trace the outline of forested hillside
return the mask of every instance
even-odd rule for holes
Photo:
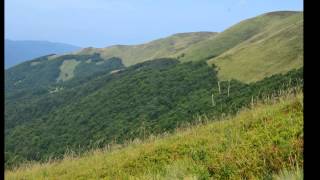
[[[8,164],[26,160],[43,160],[52,156],[59,157],[63,155],[67,149],[82,152],[90,148],[97,148],[114,141],[119,142],[133,138],[147,136],[151,133],[155,134],[172,130],[181,125],[194,120],[197,116],[207,115],[214,117],[237,112],[240,108],[250,103],[252,98],[257,98],[270,93],[302,83],[302,69],[293,71],[285,75],[277,75],[259,82],[248,85],[234,80],[229,82],[218,80],[216,71],[204,62],[195,62],[181,63],[173,59],[159,59],[135,65],[116,73],[105,73],[95,77],[89,81],[69,87],[66,80],[66,86],[61,86],[61,90],[54,93],[45,93],[41,95],[30,95],[27,100],[9,101],[6,105],[6,158]]]

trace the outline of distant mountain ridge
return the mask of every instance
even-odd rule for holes
[[[80,49],[80,47],[68,44],[62,43],[53,42],[45,41],[23,40],[15,40],[5,39],[5,67],[6,69],[25,61],[33,59],[42,56],[50,54],[60,54],[69,52],[74,51]]]
[[[288,72],[289,70],[301,67],[303,63],[303,12],[295,11],[276,11],[259,15],[242,21],[219,33],[213,32],[202,32],[180,33],[143,44],[135,45],[117,45],[104,48],[85,48],[75,53],[80,55],[98,53],[104,58],[109,58],[115,56],[121,58],[125,66],[129,66],[135,64],[148,60],[159,58],[175,58],[182,62],[193,61],[207,61],[209,65],[214,64],[220,68],[219,77],[225,80],[232,79],[236,79],[247,83],[260,80],[264,78],[275,74]],[[247,65],[251,72],[245,72],[247,68],[242,68]],[[277,45],[272,47],[272,43]]]

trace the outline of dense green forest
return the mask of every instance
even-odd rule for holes
[[[32,93],[21,97],[17,96],[16,92],[12,93],[10,101],[6,101],[5,118],[5,160],[8,167],[26,160],[45,160],[51,157],[62,157],[67,150],[82,152],[92,148],[98,148],[112,142],[120,143],[132,138],[142,138],[151,134],[169,132],[186,123],[194,122],[199,116],[219,117],[223,115],[235,113],[252,101],[252,97],[257,98],[294,86],[302,85],[302,68],[290,71],[289,73],[276,75],[254,83],[246,84],[235,80],[227,81],[218,81],[216,67],[210,67],[204,62],[193,62],[181,63],[174,59],[158,59],[137,64],[124,69],[116,58],[112,60],[115,69],[123,68],[119,71],[114,73],[107,71],[97,72],[93,75],[75,76],[73,80],[47,85],[47,89],[41,93],[31,91]],[[53,93],[48,92],[48,88],[61,88]],[[85,72],[85,67],[84,69],[75,73]]]
[[[61,93],[57,93],[64,89],[75,88],[83,83],[92,79],[100,74],[107,74],[114,70],[122,69],[123,65],[121,59],[117,58],[112,58],[105,60],[102,59],[99,54],[94,54],[92,55],[66,55],[58,57],[58,60],[53,61],[49,59],[50,55],[38,58],[32,61],[26,62],[5,71],[5,130],[6,132],[17,124],[21,125],[23,123],[47,113],[63,104],[67,103],[78,97],[74,90],[65,90]],[[74,78],[64,82],[57,82],[56,80],[60,72],[59,67],[67,59],[75,59],[80,62],[75,69]],[[34,62],[40,62],[35,66],[30,66]],[[82,96],[91,91],[84,90]],[[104,62],[98,65],[97,66],[96,62]],[[90,59],[90,63],[85,62]]]

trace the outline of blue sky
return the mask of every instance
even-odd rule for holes
[[[46,40],[56,42],[63,42],[85,47],[91,46],[96,47],[104,47],[116,44],[137,44],[163,37],[176,33],[183,32],[206,31],[220,32],[238,22],[247,18],[253,17],[266,12],[282,10],[303,10],[303,0],[5,0],[5,37],[9,39],[18,40]]]

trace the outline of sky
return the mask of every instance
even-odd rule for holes
[[[159,38],[165,37],[177,33],[186,32],[205,31],[220,32],[242,20],[268,12],[282,10],[286,10],[303,11],[303,0],[5,0],[5,38],[13,40],[42,40],[67,43],[83,47],[104,47],[117,44],[137,44],[144,43]]]

